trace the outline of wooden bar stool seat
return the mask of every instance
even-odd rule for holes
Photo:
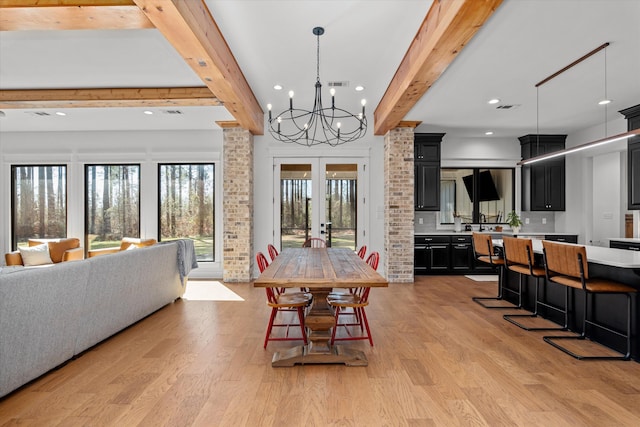
[[[556,243],[544,240],[543,247],[547,280],[566,286],[567,291],[571,289],[582,289],[585,293],[583,311],[582,330],[579,336],[543,336],[544,341],[577,359],[603,359],[626,360],[630,359],[632,345],[631,328],[631,322],[632,314],[631,310],[632,296],[638,293],[636,289],[628,285],[607,279],[589,277],[586,248],[580,245]],[[598,328],[625,340],[626,344],[626,352],[619,351],[620,356],[588,355],[579,354],[556,342],[563,340],[582,340],[589,339],[589,333],[590,328]],[[596,321],[594,317],[593,303],[596,295],[615,294],[625,295],[627,303],[626,312],[626,331],[620,331]]]

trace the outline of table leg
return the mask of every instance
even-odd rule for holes
[[[335,326],[335,319],[327,302],[327,297],[332,288],[310,289],[313,296],[313,302],[304,322],[309,330],[308,337],[309,344],[274,353],[271,366],[278,367],[293,366],[297,364],[333,364],[340,363],[349,366],[367,366],[368,362],[364,352],[343,346],[330,346],[331,328]]]

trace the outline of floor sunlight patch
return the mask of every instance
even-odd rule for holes
[[[186,289],[182,299],[193,301],[244,301],[244,299],[220,282],[212,280],[188,280]]]

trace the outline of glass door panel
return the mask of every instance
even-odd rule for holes
[[[312,166],[309,164],[282,164],[280,167],[280,230],[281,248],[294,247],[301,247],[305,240],[311,236],[312,226]]]
[[[357,185],[358,171],[357,164],[325,164],[325,233],[327,242],[332,247],[340,247],[356,249],[357,225]]]

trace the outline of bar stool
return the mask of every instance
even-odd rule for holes
[[[527,276],[534,277],[536,281],[535,288],[535,293],[534,312],[527,314],[508,314],[503,316],[504,319],[517,326],[527,331],[548,330],[566,330],[568,325],[561,327],[528,327],[517,321],[513,318],[518,318],[527,317],[534,318],[539,316],[538,309],[538,305],[564,313],[567,311],[566,307],[562,309],[539,299],[539,295],[540,279],[542,279],[546,289],[546,273],[544,267],[538,267],[534,265],[533,245],[531,239],[517,238],[507,236],[503,236],[503,245],[505,262],[506,268],[519,274],[518,306],[522,306],[522,284],[523,278]]]
[[[490,234],[478,233],[472,233],[474,254],[478,261],[489,264],[494,268],[498,268],[498,295],[495,297],[472,297],[472,300],[477,303],[486,308],[493,309],[511,309],[515,306],[504,306],[486,305],[483,301],[498,300],[504,300],[503,295],[503,290],[512,291],[511,289],[505,288],[503,287],[505,260],[494,253],[492,238]],[[520,308],[516,306],[515,308]]]
[[[637,292],[635,288],[609,279],[589,278],[586,250],[584,246],[551,242],[543,240],[543,248],[547,280],[566,286],[568,296],[568,288],[581,289],[585,292],[584,311],[582,322],[582,332],[577,336],[543,336],[544,341],[577,359],[600,359],[629,360],[631,352],[631,304],[632,296]],[[587,327],[595,327],[606,331],[624,339],[626,343],[626,352],[618,356],[606,356],[580,355],[554,341],[563,340],[588,340]],[[597,323],[590,315],[588,308],[598,294],[620,294],[626,296],[627,304],[626,333],[621,332],[601,323]]]

